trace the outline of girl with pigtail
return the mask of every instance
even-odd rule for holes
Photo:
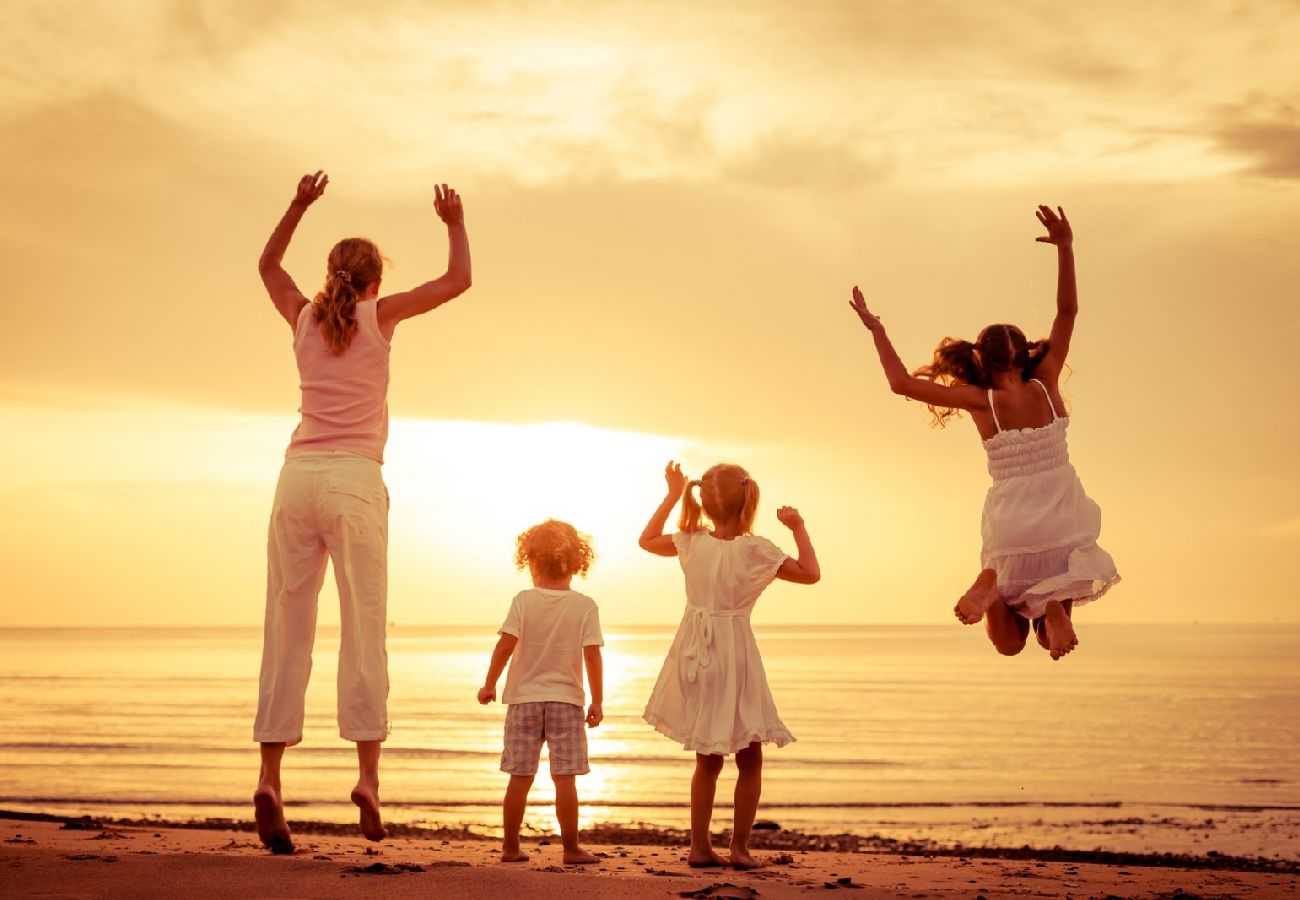
[[[1069,350],[1078,308],[1071,226],[1062,209],[1040,206],[1035,214],[1048,233],[1035,240],[1056,246],[1058,260],[1057,309],[1048,340],[1029,342],[1015,325],[997,324],[984,328],[974,342],[945,337],[935,350],[932,361],[909,375],[878,316],[872,315],[855,285],[851,305],[871,334],[892,392],[925,402],[939,428],[963,410],[969,412],[983,442],[993,483],[987,492],[982,519],[982,569],[969,590],[958,601],[953,612],[964,625],[984,621],[989,639],[1002,655],[1016,655],[1024,648],[1030,628],[1055,661],[1079,644],[1071,617],[1073,607],[1099,598],[1120,579],[1111,556],[1097,545],[1101,524],[1100,507],[1086,495],[1069,458],[1065,432],[1069,424],[1058,382]]]
[[[282,810],[281,760],[286,748],[302,741],[318,597],[328,560],[332,560],[341,607],[341,642],[338,669],[338,722],[341,737],[357,744],[359,778],[351,793],[365,838],[376,841],[386,837],[379,806],[378,768],[381,743],[388,735],[388,679],[385,641],[388,496],[380,471],[388,428],[389,347],[399,321],[433,310],[471,287],[469,247],[460,197],[445,185],[435,188],[435,212],[447,226],[450,249],[447,273],[411,290],[379,298],[384,259],[374,243],[361,237],[342,240],[329,252],[324,286],[310,303],[282,266],[282,259],[303,213],[324,193],[328,177],[320,172],[301,178],[294,198],[270,237],[259,261],[259,274],[275,308],[291,328],[301,390],[301,419],[291,438],[274,497],[268,540],[268,573],[264,644],[254,738],[261,746],[261,775],[253,798],[259,838],[274,853],[293,853],[293,841]]]
[[[762,591],[776,578],[801,584],[817,583],[821,570],[801,515],[788,505],[777,510],[777,519],[792,531],[799,555],[792,559],[768,539],[751,534],[759,499],[758,485],[740,465],[713,465],[699,480],[688,480],[677,463],[670,462],[665,469],[667,494],[650,519],[639,541],[641,548],[660,556],[677,556],[685,577],[686,610],[643,716],[659,732],[697,753],[691,788],[691,846],[687,862],[693,867],[728,866],[749,869],[763,865],[750,854],[748,844],[761,792],[762,744],[770,742],[780,747],[794,740],[778,715],[749,620],[752,609]],[[712,847],[710,826],[718,776],[729,754],[734,754],[739,772],[734,797],[734,819],[729,860],[722,859]],[[663,534],[669,514],[680,499],[682,506],[677,533]]]

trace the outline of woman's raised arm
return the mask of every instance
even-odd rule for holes
[[[295,230],[307,208],[321,196],[328,182],[328,176],[321,171],[300,178],[293,200],[270,236],[259,260],[258,270],[267,291],[278,312],[282,315],[292,328],[296,327],[298,316],[308,301],[282,266],[282,260]]]
[[[380,328],[390,338],[398,323],[405,319],[428,312],[466,291],[472,283],[470,251],[461,198],[455,190],[445,184],[435,187],[435,211],[448,228],[449,258],[446,274],[408,291],[387,296],[379,301],[377,311]]]

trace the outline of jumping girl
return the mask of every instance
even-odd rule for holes
[[[1071,226],[1062,209],[1040,206],[1035,213],[1048,234],[1035,240],[1056,245],[1058,257],[1057,311],[1048,340],[1028,342],[1019,327],[1003,324],[986,326],[974,343],[947,337],[939,344],[930,363],[909,374],[892,345],[879,318],[871,313],[856,285],[851,305],[871,334],[892,392],[926,403],[939,427],[964,410],[969,412],[983,442],[993,483],[986,496],[982,520],[982,571],[954,608],[957,619],[968,625],[984,620],[989,638],[1000,653],[1013,656],[1023,650],[1031,623],[1039,643],[1057,660],[1078,644],[1071,617],[1073,607],[1099,598],[1120,579],[1112,558],[1096,544],[1101,524],[1100,507],[1086,495],[1069,458],[1066,439],[1068,421],[1058,381],[1067,356],[1078,308]]]
[[[778,716],[748,616],[762,591],[775,578],[810,585],[820,580],[820,569],[802,517],[792,506],[779,508],[776,518],[793,532],[799,558],[790,558],[769,540],[750,534],[759,499],[758,486],[742,467],[726,464],[714,465],[699,480],[688,481],[678,464],[670,462],[665,471],[668,493],[650,519],[639,541],[641,548],[660,556],[677,556],[686,579],[686,611],[645,710],[643,718],[664,735],[697,753],[691,789],[691,846],[687,862],[693,867],[730,865],[742,869],[762,866],[749,852],[748,844],[761,792],[762,744],[770,741],[780,747],[795,740]],[[730,858],[724,861],[712,848],[710,826],[718,776],[726,755],[734,753],[738,769]],[[679,499],[683,502],[678,533],[663,534],[667,518]],[[712,522],[711,530],[701,522],[701,511]],[[699,487],[698,503],[690,492]]]
[[[384,260],[375,244],[364,238],[346,238],[330,250],[323,289],[309,302],[280,263],[306,209],[322,195],[329,178],[318,172],[301,178],[294,199],[269,238],[259,263],[259,273],[273,304],[291,328],[301,390],[301,420],[291,438],[275,493],[268,537],[268,574],[264,645],[254,740],[261,744],[261,776],[253,799],[260,839],[273,853],[293,853],[292,839],[283,814],[280,769],[285,748],[301,742],[318,600],[328,558],[333,562],[341,608],[341,640],[337,682],[339,735],[357,745],[359,779],[350,796],[360,811],[361,831],[376,842],[386,837],[379,809],[378,767],[381,743],[388,735],[388,679],[385,641],[388,495],[380,473],[388,427],[389,345],[399,321],[430,311],[465,291],[471,284],[469,248],[460,198],[445,185],[435,188],[435,210],[449,230],[450,258],[445,275],[411,290],[378,299]]]

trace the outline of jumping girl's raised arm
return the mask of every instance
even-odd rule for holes
[[[671,536],[663,533],[669,515],[674,507],[681,498],[687,484],[687,478],[682,472],[680,464],[670,461],[665,468],[665,478],[667,485],[666,496],[652,515],[639,540],[639,545],[646,550],[657,555],[673,557],[677,555],[677,549]]]
[[[782,580],[802,584],[816,584],[821,578],[820,567],[803,519],[797,509],[784,505],[777,512],[778,519],[791,530],[795,540],[798,552],[798,558],[787,558],[778,570],[776,577]]]
[[[853,299],[850,304],[866,328],[871,332],[880,361],[892,391],[936,407],[967,410],[988,408],[987,396],[984,390],[968,385],[942,385],[930,380],[916,377],[909,373],[894,348],[878,316],[870,313],[860,290],[856,285],[853,289]]]
[[[462,202],[456,191],[443,184],[435,187],[435,211],[448,228],[449,246],[449,259],[446,274],[408,291],[392,295],[379,299],[377,311],[379,325],[385,336],[391,338],[398,322],[430,311],[466,291],[472,284],[469,241],[465,227]]]
[[[1049,337],[1049,348],[1037,370],[1055,377],[1063,367],[1068,353],[1078,307],[1074,257],[1072,245],[1072,228],[1061,207],[1054,211],[1044,205],[1040,205],[1035,215],[1048,231],[1047,236],[1039,236],[1036,241],[1056,245],[1058,258],[1057,309]]]
[[[321,196],[328,182],[328,178],[321,170],[311,175],[304,175],[299,181],[294,199],[271,234],[259,260],[258,270],[267,291],[275,307],[293,329],[296,325],[299,314],[308,301],[282,266],[282,260],[295,230],[307,208]]]

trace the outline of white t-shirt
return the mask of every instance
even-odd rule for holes
[[[535,702],[561,702],[585,706],[585,695],[583,685],[583,647],[604,645],[595,600],[575,591],[532,588],[516,595],[499,633],[512,635],[519,639],[509,665],[502,702],[508,704]]]

